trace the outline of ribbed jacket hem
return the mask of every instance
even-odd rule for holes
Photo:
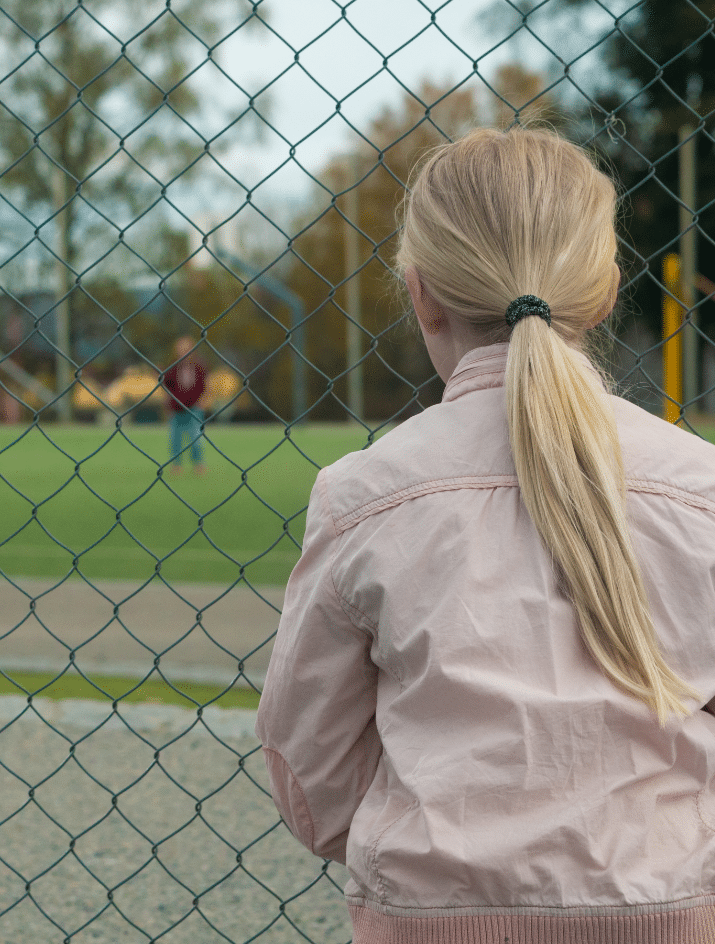
[[[662,903],[661,910],[651,911],[652,906],[644,913],[561,915],[495,913],[497,909],[488,909],[490,913],[418,916],[389,914],[360,905],[348,904],[353,926],[353,944],[715,944],[715,897],[705,897],[682,903]],[[621,909],[632,913],[639,908]],[[599,909],[613,911],[620,909]]]

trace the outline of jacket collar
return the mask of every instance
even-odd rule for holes
[[[474,349],[464,354],[447,382],[441,402],[448,402],[454,400],[468,392],[483,389],[503,386],[509,347],[508,341]],[[583,352],[574,351],[575,356],[592,370],[603,384],[600,375]]]
[[[503,386],[509,345],[508,341],[484,347],[475,348],[465,354],[458,363],[447,383],[442,398],[442,402],[447,402],[457,398],[465,393],[481,389]]]

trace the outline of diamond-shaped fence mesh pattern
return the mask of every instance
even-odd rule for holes
[[[713,242],[715,61],[713,0],[546,0],[346,2],[135,0],[0,0],[0,289],[0,559],[2,600],[0,730],[0,941],[347,942],[351,932],[341,897],[343,868],[314,859],[293,840],[273,808],[253,727],[250,692],[259,693],[289,574],[300,554],[308,495],[317,470],[440,399],[442,387],[391,277],[396,211],[412,163],[428,148],[477,124],[546,123],[596,152],[620,182],[621,303],[604,333],[612,342],[612,370],[627,397],[700,435],[713,438],[715,246]],[[172,407],[188,388],[198,397],[187,414]],[[95,700],[72,699],[80,686]]]

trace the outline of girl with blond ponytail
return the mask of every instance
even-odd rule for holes
[[[462,330],[472,327],[509,344],[505,378],[506,408],[512,453],[524,505],[565,582],[586,647],[612,681],[651,708],[663,726],[669,713],[688,714],[681,698],[698,694],[666,664],[660,651],[627,522],[625,476],[617,427],[606,390],[613,385],[575,354],[584,344],[584,334],[612,312],[619,282],[614,225],[616,194],[612,181],[598,172],[584,152],[551,133],[515,128],[506,134],[484,128],[434,153],[417,180],[407,204],[404,234],[398,260],[418,313],[449,312]],[[421,319],[429,349],[442,321]]]
[[[715,447],[621,399],[599,361],[595,328],[614,308],[620,276],[616,258],[615,188],[585,151],[549,131],[478,129],[432,152],[413,174],[404,203],[397,263],[435,368],[446,384],[442,402],[405,421],[371,446],[319,471],[308,508],[303,554],[290,579],[257,721],[274,799],[290,831],[315,854],[346,863],[350,878],[345,890],[356,944],[713,944],[715,940],[715,566]]]

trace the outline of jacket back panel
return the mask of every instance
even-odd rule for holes
[[[485,370],[483,360],[476,374],[468,370],[451,379],[443,402],[402,424],[365,451],[350,454],[323,471],[330,510],[340,541],[331,567],[336,593],[349,603],[353,621],[372,636],[372,659],[378,668],[376,725],[383,747],[376,775],[352,820],[346,861],[353,880],[346,892],[400,907],[432,908],[489,905],[559,907],[656,902],[715,892],[715,718],[702,710],[661,730],[647,707],[614,687],[583,646],[571,605],[555,577],[553,564],[522,502],[509,446],[501,372]],[[715,697],[715,448],[621,399],[612,397],[626,465],[629,521],[659,639],[668,663],[702,694],[698,709]]]

